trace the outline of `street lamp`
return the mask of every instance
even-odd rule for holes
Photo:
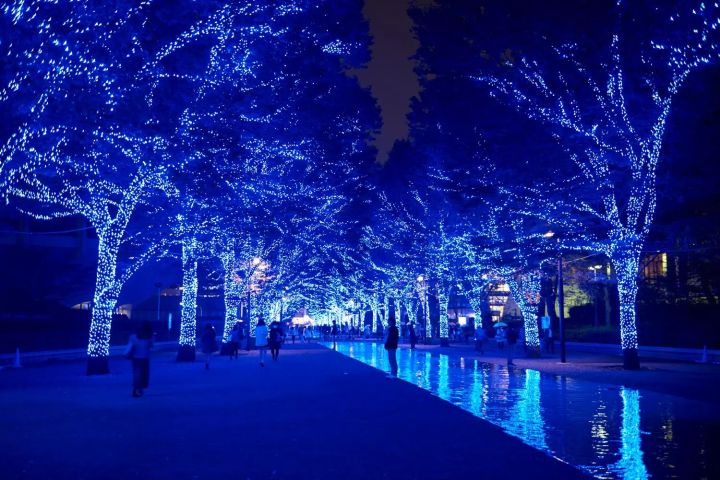
[[[559,313],[558,311],[559,326],[561,363],[566,363],[566,350],[564,324],[564,297],[563,274],[563,264],[562,255],[560,247],[560,239],[558,236],[557,240],[558,248],[557,271],[557,291],[558,305]],[[553,231],[549,231],[543,234],[543,238],[552,238],[556,235]]]
[[[251,296],[250,279],[248,278],[247,292],[246,316],[247,333],[247,337],[246,350],[249,351],[251,350],[251,323],[250,308]]]
[[[560,349],[561,357],[560,359],[561,363],[566,363],[566,349],[565,342],[564,319],[564,297],[563,274],[563,263],[561,251],[558,249],[558,297],[559,319]]]
[[[595,265],[587,268],[593,272],[593,284],[592,288],[594,309],[593,307],[594,315],[594,326],[597,327],[599,322],[598,318],[599,316],[599,306],[598,302],[599,292],[599,284],[597,281],[597,271],[602,269],[602,265]]]
[[[427,298],[427,289],[426,278],[422,274],[417,277],[418,288],[418,292],[420,296],[421,307],[423,314],[423,322],[424,336],[423,341],[425,345],[430,343],[431,328]]]
[[[160,298],[162,283],[158,282],[157,281],[154,285],[157,290],[157,321],[159,324],[160,320]]]

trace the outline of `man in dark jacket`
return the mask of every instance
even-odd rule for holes
[[[514,366],[513,359],[513,355],[514,351],[518,338],[518,332],[517,328],[513,325],[511,325],[507,333],[507,341],[508,345],[507,354],[507,366]]]
[[[388,358],[391,370],[391,375],[397,378],[398,371],[398,367],[396,354],[398,346],[399,336],[399,332],[396,326],[394,318],[390,318],[388,327],[386,340],[384,346],[388,353]]]

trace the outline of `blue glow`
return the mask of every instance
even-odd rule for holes
[[[325,179],[349,183],[355,177],[355,159],[366,154],[365,144],[379,119],[371,96],[342,71],[360,67],[366,60],[370,39],[359,1],[345,5],[287,0],[264,2],[110,2],[19,0],[1,4],[0,14],[9,28],[2,30],[4,83],[0,85],[0,107],[14,113],[0,140],[0,196],[23,213],[44,220],[73,216],[85,218],[98,235],[99,249],[87,355],[107,360],[113,310],[126,281],[149,261],[167,257],[183,257],[183,321],[180,344],[190,345],[197,283],[196,264],[180,253],[183,232],[196,231],[205,236],[202,257],[220,257],[224,265],[225,321],[222,335],[227,341],[245,292],[233,274],[238,260],[245,252],[233,243],[238,239],[259,238],[269,244],[281,237],[294,240],[305,235],[320,246],[313,260],[334,261],[328,237],[342,230],[337,218],[348,202],[343,192],[327,191]],[[323,265],[317,278],[282,278],[290,303],[320,303],[319,296],[306,293],[329,278]],[[281,314],[277,284],[271,291],[251,291],[253,331],[259,314],[275,319]],[[298,262],[297,255],[275,252],[277,271],[288,271],[286,260]],[[172,213],[193,202],[203,206],[185,217]],[[250,211],[268,221],[262,230],[246,220]],[[278,218],[296,205],[308,205],[307,211]],[[301,253],[308,244],[303,238],[293,244]],[[313,122],[301,122],[301,115],[313,115]],[[306,79],[309,71],[323,83]]]
[[[635,355],[638,347],[636,317],[637,282],[640,254],[653,224],[657,200],[656,175],[669,116],[678,93],[690,75],[701,67],[720,59],[720,9],[716,4],[698,2],[693,9],[686,3],[677,4],[682,10],[670,15],[662,38],[651,42],[652,49],[649,53],[640,45],[621,46],[620,21],[616,31],[609,35],[605,58],[600,63],[592,63],[579,52],[583,46],[572,44],[551,47],[546,60],[547,68],[540,59],[523,57],[507,65],[502,74],[482,74],[474,77],[489,93],[527,118],[543,124],[574,165],[558,174],[568,180],[572,179],[572,188],[551,199],[543,197],[543,188],[530,188],[519,209],[520,214],[538,218],[565,231],[574,232],[574,248],[605,254],[611,261],[617,281],[620,304],[620,329],[622,350]],[[635,82],[626,82],[626,66],[632,72],[639,63],[643,66],[642,78]],[[617,1],[617,16],[623,18],[625,2]],[[637,368],[636,361],[626,356],[626,368]],[[584,45],[586,49],[598,50],[596,45]],[[545,186],[545,191],[557,186]]]
[[[620,392],[623,407],[622,412],[622,432],[621,430],[622,443],[620,451],[620,460],[615,464],[613,468],[620,472],[624,478],[636,480],[641,480],[650,478],[643,460],[643,453],[641,441],[640,410],[640,394],[638,390],[623,387]]]
[[[190,346],[194,348],[196,343],[197,321],[196,322],[198,281],[197,270],[198,266],[196,241],[186,241],[183,245],[183,256],[182,260],[183,270],[183,282],[182,301],[181,322],[179,344],[181,346]]]
[[[507,431],[515,436],[521,438],[529,444],[544,451],[548,451],[542,408],[540,400],[541,395],[540,386],[540,372],[533,370],[525,370],[525,388],[519,389],[517,399],[510,410],[508,420],[501,426]],[[522,421],[517,421],[517,419],[522,419]]]
[[[508,369],[504,366],[479,362],[475,360],[401,348],[398,352],[399,378],[423,389],[498,426],[527,444],[599,478],[638,480],[651,477],[663,478],[675,475],[684,470],[695,471],[698,464],[707,464],[711,453],[705,446],[711,432],[696,431],[702,437],[690,448],[679,452],[667,432],[668,417],[676,430],[684,420],[689,423],[684,427],[695,433],[697,422],[719,423],[720,413],[713,405],[650,392],[640,393],[636,390],[576,380],[518,368]],[[371,342],[339,342],[336,348],[338,352],[384,371],[388,369],[382,344]],[[662,462],[656,459],[669,451],[676,452],[672,458]],[[641,398],[654,407],[641,412],[640,404]]]

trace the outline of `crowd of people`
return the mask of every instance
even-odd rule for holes
[[[412,349],[425,338],[425,332],[422,326],[417,327],[414,322],[404,323],[399,329],[394,319],[390,317],[386,330],[373,332],[370,325],[365,325],[362,330],[346,323],[339,324],[335,321],[325,325],[286,325],[276,320],[267,325],[263,318],[259,318],[254,335],[254,345],[258,352],[259,365],[264,368],[268,349],[273,361],[278,361],[282,344],[288,342],[311,343],[315,341],[332,341],[334,349],[338,340],[348,340],[382,338],[391,369],[390,376],[397,376],[396,351],[401,340],[409,344]],[[481,328],[460,329],[458,325],[450,325],[449,332],[449,340],[468,342],[470,337],[474,339],[476,350],[483,355],[489,342],[493,341],[497,350],[506,352],[508,365],[512,367],[517,344],[525,345],[524,330],[523,325],[507,324],[503,322],[497,322],[489,329]],[[150,352],[153,346],[154,337],[150,322],[141,323],[135,334],[131,336],[125,354],[132,362],[133,380],[132,397],[140,397],[149,384],[150,364]],[[212,355],[220,349],[220,344],[216,330],[211,323],[206,323],[198,340],[199,347],[204,359],[205,369],[209,369]],[[222,353],[228,355],[230,359],[237,359],[243,341],[251,342],[250,337],[242,322],[238,321],[233,327],[229,339]],[[549,353],[554,353],[554,342],[550,319],[544,316],[540,322],[540,334],[543,347]]]

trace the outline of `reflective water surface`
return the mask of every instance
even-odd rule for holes
[[[398,350],[399,377],[502,428],[527,444],[599,478],[612,479],[679,478],[683,479],[720,478],[720,412],[715,405],[647,391],[572,379],[567,377],[479,362],[473,359],[459,358],[407,349]],[[366,342],[338,343],[338,352],[381,370],[390,371],[382,344]]]

